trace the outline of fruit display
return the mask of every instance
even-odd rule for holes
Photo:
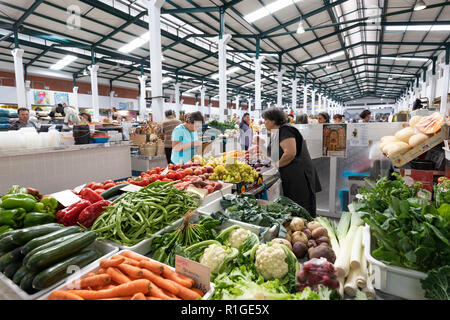
[[[228,183],[238,183],[243,182],[248,183],[252,183],[259,177],[259,173],[247,164],[236,160],[234,164],[219,165],[214,168],[214,173],[208,178],[211,180],[221,180]]]

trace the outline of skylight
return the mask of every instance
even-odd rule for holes
[[[382,56],[381,59],[389,60],[404,61],[428,61],[428,58],[424,58],[408,57],[390,57]]]
[[[450,24],[448,25],[433,25],[429,24],[431,25],[409,25],[387,26],[384,28],[388,31],[422,31],[426,32],[431,31],[431,32],[442,31],[450,31]]]
[[[316,64],[331,60],[337,57],[344,55],[345,53],[344,51],[340,51],[335,53],[334,53],[330,55],[325,56],[311,61],[305,64]]]
[[[267,16],[276,12],[297,2],[301,1],[299,0],[277,0],[267,5],[262,8],[252,12],[251,13],[244,16],[244,19],[251,23],[256,21]]]
[[[62,59],[60,60],[56,63],[50,67],[50,69],[55,70],[59,70],[66,66],[77,59],[77,57],[72,55],[67,55]]]
[[[228,75],[236,72],[242,69],[239,67],[234,67],[232,68],[227,70],[226,75]],[[214,74],[210,77],[213,79],[217,79],[219,78],[219,74],[217,73],[218,74]]]
[[[118,49],[120,50],[119,51],[124,53],[128,53],[132,51],[141,46],[150,40],[150,36],[149,32],[146,32],[146,33],[140,36],[140,37],[133,40],[127,44]]]

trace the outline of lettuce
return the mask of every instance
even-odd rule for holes
[[[440,268],[434,269],[429,271],[426,278],[420,281],[421,285],[425,292],[424,296],[428,299],[433,300],[450,300],[450,266],[448,265]]]

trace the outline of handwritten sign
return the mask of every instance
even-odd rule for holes
[[[175,271],[192,279],[195,281],[194,287],[200,289],[205,293],[210,290],[210,268],[204,265],[183,257],[176,255],[175,260]]]
[[[65,190],[63,191],[51,194],[51,196],[64,206],[67,207],[81,200],[81,198],[79,197],[70,190]]]
[[[143,188],[140,186],[135,185],[131,184],[128,185],[120,189],[122,191],[129,192],[133,192],[138,191]]]
[[[167,174],[169,170],[167,166],[161,173],[160,175],[166,175]]]
[[[79,193],[86,185],[87,184],[83,184],[83,185],[78,186],[75,188],[74,189],[75,192]]]

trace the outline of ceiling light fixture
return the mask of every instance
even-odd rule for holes
[[[144,34],[118,49],[119,51],[124,53],[128,53],[132,51],[141,46],[150,40],[150,33],[148,32],[144,33]]]
[[[327,55],[323,57],[316,59],[313,60],[305,64],[318,64],[326,61],[331,60],[337,57],[344,55],[345,53],[344,51],[340,51],[329,55]]]
[[[296,32],[297,34],[301,34],[305,33],[305,29],[304,28],[303,23],[304,22],[300,21]]]
[[[417,2],[414,7],[414,11],[419,11],[425,9],[427,7],[424,1],[421,0],[417,1]]]
[[[226,75],[228,75],[236,72],[242,69],[239,67],[234,67],[232,68],[227,70]],[[218,74],[214,74],[210,77],[213,79],[217,79],[219,78],[219,74],[217,73]]]
[[[426,61],[430,60],[428,58],[412,57],[399,57],[401,56],[394,57],[382,56],[381,59],[387,60],[404,61]]]
[[[56,63],[54,65],[50,66],[50,69],[55,70],[59,70],[66,66],[77,59],[77,57],[72,55],[67,55],[62,59],[60,60]]]
[[[326,66],[326,69],[330,69],[331,68],[331,64],[329,62]]]
[[[260,9],[254,11],[244,16],[244,19],[251,23],[265,17],[278,11],[286,7],[291,5],[296,2],[298,2],[301,0],[277,0],[277,1],[270,3],[272,4],[267,5]]]

